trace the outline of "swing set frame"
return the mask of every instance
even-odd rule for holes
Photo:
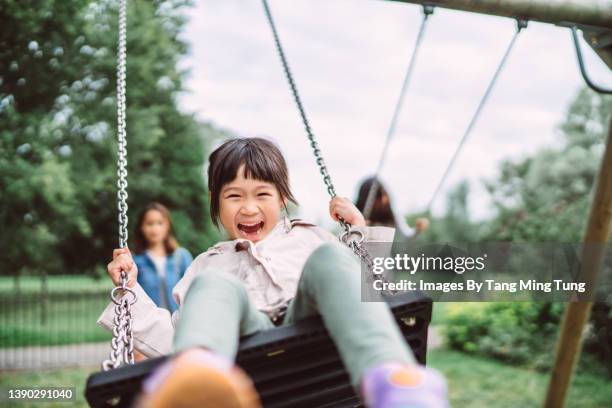
[[[598,92],[602,92],[602,88],[594,87],[586,74],[576,35],[576,28],[582,29],[584,38],[604,62],[612,69],[612,4],[605,0],[417,0],[388,0],[393,1],[431,6],[481,14],[549,23],[571,29],[582,75],[589,86]],[[608,136],[605,149],[597,176],[595,190],[587,221],[587,228],[582,241],[586,244],[597,244],[594,251],[592,245],[585,245],[580,257],[582,279],[590,283],[595,283],[605,255],[606,244],[609,239],[612,226],[612,117],[608,127]],[[567,304],[561,327],[554,365],[551,371],[544,407],[549,408],[563,407],[574,369],[582,349],[582,334],[588,321],[593,303],[580,300]]]

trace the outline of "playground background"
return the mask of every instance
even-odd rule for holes
[[[109,283],[104,267],[117,240],[115,169],[115,79],[116,7],[113,1],[76,0],[71,2],[48,0],[34,8],[22,3],[6,3],[0,10],[0,20],[8,23],[0,39],[11,46],[0,50],[0,72],[0,226],[0,385],[74,385],[79,391],[80,405],[86,375],[96,370],[86,345],[107,343],[111,337],[94,323],[108,301]],[[186,24],[185,10],[201,10],[203,2],[190,9],[188,1],[135,1],[130,2],[128,25],[128,128],[130,220],[147,201],[159,200],[171,207],[179,240],[194,253],[200,253],[220,237],[209,221],[203,169],[211,147],[226,136],[264,133],[274,137],[288,153],[291,174],[301,193],[302,208],[323,208],[309,213],[317,218],[326,207],[323,188],[302,133],[296,113],[267,114],[272,128],[259,128],[251,113],[241,118],[238,111],[198,105],[193,94],[201,87],[193,79],[186,80],[184,70],[189,57],[187,41],[206,41],[188,34],[199,30]],[[431,229],[420,238],[431,242],[453,241],[580,242],[583,233],[592,188],[607,131],[612,99],[565,83],[573,59],[550,60],[551,83],[532,94],[531,104],[547,105],[547,93],[567,95],[564,110],[553,115],[554,126],[520,130],[504,129],[504,137],[526,143],[543,138],[547,144],[533,143],[519,154],[507,141],[496,152],[495,173],[460,173],[449,185],[431,217]],[[539,406],[543,400],[563,304],[442,304],[435,304],[433,325],[442,345],[429,353],[428,363],[447,374],[453,406]],[[569,396],[568,407],[612,406],[612,314],[609,303],[595,307],[585,335],[585,347]],[[337,130],[326,124],[320,138],[325,152],[330,152],[332,175],[340,173],[340,186],[350,194],[365,168],[331,142]],[[211,99],[221,107],[233,104],[244,110],[265,103],[262,90],[250,90],[242,100],[238,85],[230,102],[219,99],[219,90],[210,89]],[[387,164],[390,180],[436,178],[420,166],[394,169],[406,161],[395,158]],[[277,88],[269,93],[273,107],[292,107],[281,73],[272,76]],[[488,107],[490,133],[515,81],[498,90],[500,104]],[[454,139],[461,132],[446,124],[431,134],[425,125],[409,131],[430,140],[442,132]],[[471,84],[469,92],[455,87],[418,108],[442,107],[447,93],[478,95],[480,87]],[[428,191],[395,181],[390,184],[395,196],[427,196]],[[381,147],[385,119],[377,136],[354,143],[364,154]],[[419,216],[419,198],[410,205],[404,197],[399,201],[410,221]],[[513,113],[511,121],[533,124],[528,110]],[[442,167],[444,158],[431,149],[425,159]],[[491,145],[474,143],[480,147],[470,161],[486,156]],[[192,79],[203,68],[206,78],[214,77],[215,69],[192,66]],[[313,96],[307,103],[315,113],[326,105]],[[393,4],[390,11],[409,10],[417,17],[417,7]],[[348,96],[347,87],[325,82],[327,88]],[[469,64],[460,72],[487,80],[489,73],[469,72]],[[309,86],[312,90],[324,76],[314,70]],[[240,77],[244,71],[223,69],[224,76]],[[43,368],[32,358],[40,358],[57,369]],[[237,55],[247,61],[254,57],[242,48]],[[279,4],[279,18],[293,15]],[[515,67],[520,73],[534,68],[519,63]],[[287,93],[281,100],[276,97],[278,87]],[[408,137],[399,144],[410,152]],[[262,26],[257,36],[269,41]],[[537,84],[521,84],[520,89],[535,88]],[[373,109],[372,120],[385,114]],[[479,45],[477,33],[468,40]],[[296,71],[301,79],[310,71]],[[288,126],[286,136],[278,127]],[[459,109],[466,117],[471,109]],[[270,64],[279,65],[272,54]]]

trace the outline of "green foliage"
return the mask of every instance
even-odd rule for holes
[[[3,2],[0,6],[0,17],[3,22],[0,34],[0,146],[0,220],[3,230],[0,240],[0,274],[36,272],[57,273],[91,273],[106,262],[112,248],[117,245],[115,102],[115,54],[117,39],[117,2],[108,0],[88,1],[45,1]],[[177,68],[177,62],[188,48],[178,37],[184,23],[181,11],[188,1],[155,1],[135,0],[128,2],[127,124],[128,144],[129,216],[133,223],[140,208],[152,200],[161,201],[173,211],[179,242],[195,253],[201,252],[217,238],[210,224],[203,170],[208,142],[220,136],[220,132],[207,125],[200,125],[192,116],[180,113],[175,99],[182,90],[182,73]]]
[[[598,95],[587,89],[583,89],[571,105],[565,121],[560,127],[561,146],[542,149],[531,156],[516,162],[507,161],[502,164],[498,179],[485,183],[492,197],[497,214],[491,221],[488,234],[485,238],[491,240],[504,240],[530,242],[577,242],[581,240],[590,204],[591,191],[599,166],[606,138],[609,116],[612,111],[612,97]]]
[[[446,213],[441,217],[432,219],[430,214],[413,215],[408,218],[409,225],[414,225],[416,218],[423,216],[431,217],[430,228],[419,237],[425,242],[435,243],[452,242],[458,243],[475,242],[480,241],[482,226],[483,223],[471,220],[469,208],[469,185],[465,180],[450,191],[447,197]]]
[[[471,222],[467,208],[468,189],[464,183],[448,195],[447,214],[432,221],[432,227],[422,238],[434,242],[504,241],[523,242],[581,242],[591,199],[591,190],[594,184],[605,143],[612,105],[612,98],[595,94],[584,88],[570,106],[566,119],[560,127],[560,146],[544,148],[521,160],[502,162],[498,179],[487,181],[486,186],[491,195],[496,212],[491,219],[479,223]],[[482,354],[506,361],[538,368],[547,368],[552,361],[557,332],[564,305],[547,303],[499,303],[495,304],[461,305],[461,311],[445,321],[447,329],[447,341],[453,349]],[[609,304],[599,303],[594,306],[585,337],[583,364],[591,365],[594,360],[612,368],[612,312]]]
[[[550,369],[554,360],[554,353],[559,327],[565,308],[565,303],[507,302],[498,302],[494,303],[458,303],[452,305],[445,318],[444,333],[447,344],[451,349],[469,353],[491,357],[506,362],[542,371]],[[605,340],[611,338],[612,317],[609,306],[599,302],[594,308],[604,308],[609,319],[598,324],[591,321],[586,334],[584,352],[580,364],[581,368],[594,373],[612,375],[610,368],[610,344]],[[607,333],[598,333],[597,330],[607,330]],[[602,316],[603,313],[596,313],[592,316]]]
[[[460,309],[449,315],[445,329],[446,338],[450,347],[457,350],[489,356],[512,363],[527,365],[533,368],[548,368],[551,361],[559,323],[564,309],[564,303],[497,302],[485,304],[462,304]]]

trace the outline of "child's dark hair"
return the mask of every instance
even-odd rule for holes
[[[150,211],[153,210],[160,212],[164,218],[168,221],[169,226],[167,235],[164,240],[164,246],[167,254],[169,255],[173,253],[179,246],[174,234],[172,221],[170,213],[167,207],[158,202],[151,202],[143,208],[138,217],[137,220],[134,237],[135,251],[136,254],[142,253],[147,250],[148,244],[143,232],[142,228],[146,214]]]
[[[210,215],[215,226],[219,226],[219,214],[220,210],[219,199],[223,186],[236,178],[238,170],[244,163],[244,177],[264,181],[274,184],[282,198],[298,204],[290,189],[287,165],[278,147],[272,142],[262,138],[234,138],[228,140],[209,155],[208,187],[211,194],[210,201]]]
[[[363,214],[368,195],[375,181],[376,180],[378,186],[376,194],[368,220],[373,225],[394,225],[394,218],[390,203],[383,203],[383,197],[388,194],[380,179],[376,179],[374,177],[370,177],[363,181],[359,189],[356,206]]]

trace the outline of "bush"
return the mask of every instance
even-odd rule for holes
[[[492,357],[499,360],[540,370],[548,370],[554,361],[554,353],[560,324],[565,307],[565,303],[501,302],[494,303],[466,303],[453,305],[446,320],[445,335],[448,346],[455,350]],[[603,371],[595,361],[599,361],[603,367],[610,367],[612,359],[610,347],[612,343],[612,317],[609,305],[596,304],[585,337],[584,357],[581,362],[582,367],[590,370]]]

